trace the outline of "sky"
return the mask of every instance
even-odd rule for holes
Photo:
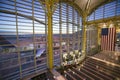
[[[14,0],[0,0],[0,10],[4,10],[12,12],[14,14],[7,14],[0,11],[0,35],[7,34],[11,35],[13,34],[15,35],[17,31],[15,30],[18,28],[18,34],[33,34],[33,28],[35,34],[45,34],[45,25],[38,22],[39,21],[43,22],[44,24],[45,22],[45,13],[40,3],[36,0],[34,1],[34,5],[32,5],[32,1],[30,0],[21,1],[19,0],[15,0],[17,1],[16,4],[15,4]],[[105,6],[104,18],[109,17],[116,15],[120,15],[120,0],[118,0],[117,12],[115,9],[116,5],[116,2],[113,2],[105,5],[104,8]],[[53,32],[55,34],[59,34],[59,24],[54,24],[55,23],[59,23],[59,7],[58,7],[55,12],[53,16]],[[94,19],[94,15],[95,15],[95,19],[99,19],[103,18],[103,6],[102,6],[96,10],[95,13],[91,14],[88,18],[89,21]],[[62,7],[62,22],[66,22],[66,17],[67,19],[66,12],[66,4],[63,4]],[[74,25],[74,31],[72,30],[73,28],[73,24],[70,23],[68,24],[69,28],[69,33],[71,34],[73,32],[77,32],[77,26]],[[72,20],[72,7],[69,6],[69,10],[68,11],[69,17],[68,21],[70,22],[74,22]],[[67,23],[62,23],[62,32],[63,34],[67,34]],[[33,18],[33,17],[38,21],[34,21],[25,17],[22,16],[16,16],[15,13],[17,10],[17,13],[22,14],[29,17]],[[77,19],[77,12],[75,11],[74,17],[75,15],[74,23],[77,24],[78,24]],[[34,15],[32,15],[32,10],[34,11]],[[82,30],[81,27],[78,29],[81,30]],[[81,20],[80,22],[80,26],[81,26]],[[14,4],[15,5],[17,6],[15,8]],[[33,6],[34,8],[31,7]],[[17,28],[16,25],[18,26]],[[17,17],[17,19],[15,18]],[[33,27],[34,25],[34,29]],[[17,23],[16,22],[17,20]]]
[[[28,34],[33,33],[33,27],[34,25],[34,30],[36,34],[45,34],[45,25],[43,24],[38,23],[40,22],[34,21],[34,23],[32,19],[30,19],[26,18],[18,15],[16,20],[16,16],[15,12],[17,11],[17,13],[22,14],[26,16],[26,15],[31,17],[34,16],[34,18],[45,23],[45,13],[40,3],[36,1],[34,1],[34,10],[33,10],[32,5],[32,4],[31,0],[22,1],[18,0],[17,0],[16,7],[14,7],[15,3],[14,1],[5,0],[1,0],[0,6],[0,10],[1,10],[5,11],[4,10],[12,12],[12,14],[8,14],[0,12],[0,18],[1,16],[0,23],[0,34],[6,34],[4,33],[8,34],[6,33],[15,34],[16,32],[16,25],[18,25],[18,30],[19,34],[26,34],[26,33]],[[59,24],[54,24],[55,23],[59,23],[59,7],[58,7],[55,12],[53,16],[53,29],[53,33],[59,34]],[[64,3],[62,6],[62,21],[65,22],[66,22],[66,6]],[[66,34],[67,28],[66,29],[67,25],[66,23],[63,23],[62,26],[62,33],[65,34]],[[72,17],[71,15],[73,14],[69,14],[69,22],[72,22]],[[68,24],[69,26],[69,30],[72,30],[72,24],[70,23]],[[72,13],[72,7],[69,7],[69,13]],[[79,16],[75,16],[75,24],[77,24],[77,17]],[[32,15],[32,9],[34,12],[34,15]],[[77,26],[74,25],[76,29],[75,30],[76,32]],[[69,33],[72,33],[72,31],[69,31]],[[16,22],[17,19],[17,24]],[[75,12],[76,14],[76,11]]]

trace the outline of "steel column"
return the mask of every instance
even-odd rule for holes
[[[36,53],[36,48],[35,44],[36,46],[35,41],[35,31],[34,20],[35,22],[34,15],[34,0],[32,0],[32,20],[33,32],[33,39],[32,37],[33,40],[34,52],[33,51],[34,57],[34,62],[35,72],[37,67],[36,60],[36,55],[35,57]]]
[[[97,44],[100,45],[101,37],[100,38],[101,28],[99,27],[97,27]]]
[[[47,10],[46,8],[47,12],[48,24],[48,35],[47,33],[48,38],[47,36],[48,42],[48,56],[49,62],[48,66],[49,64],[49,69],[52,69],[53,67],[53,38],[52,25],[52,6],[53,8],[52,1],[50,0],[45,2],[46,4],[46,6]]]
[[[87,19],[85,18],[88,18],[84,16],[82,22],[83,27],[83,31],[82,36],[83,34],[82,43],[82,53],[85,54],[86,52],[86,30],[87,24],[86,23]]]
[[[49,68],[52,69],[53,67],[53,38],[52,25],[52,15],[49,9],[48,12],[48,54],[49,64]],[[50,8],[49,6],[48,9]]]
[[[62,51],[63,53],[62,48],[62,5],[63,4],[59,3],[59,30],[60,34],[59,32],[60,36],[60,55],[61,65],[63,61],[63,55]]]
[[[22,71],[21,61],[21,57],[20,53],[21,55],[20,50],[19,41],[19,37],[18,26],[18,17],[17,12],[17,8],[16,4],[17,6],[17,1],[15,0],[15,9],[16,21],[16,36],[17,40],[16,38],[16,43],[18,47],[17,46],[18,59],[20,72],[20,78],[22,78]]]
[[[69,22],[68,24],[69,20],[69,7],[67,3],[66,5],[66,23],[67,21],[66,25],[67,29],[66,28],[67,36],[67,53],[70,54],[70,50],[69,47],[70,49],[69,42]]]

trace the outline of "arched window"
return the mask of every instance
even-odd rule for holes
[[[120,14],[120,1],[118,0],[114,0],[116,1],[113,1],[100,7],[93,12],[89,17],[88,15],[88,21],[101,19],[106,18],[117,16],[119,16]]]

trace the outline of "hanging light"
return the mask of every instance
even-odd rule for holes
[[[109,28],[110,26],[110,28],[115,26],[113,25],[115,24],[110,24]]]
[[[104,22],[103,27],[104,28],[106,28],[106,24]]]

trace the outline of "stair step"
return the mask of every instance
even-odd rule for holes
[[[114,78],[116,77],[103,71],[99,69],[96,68],[98,67],[93,67],[92,65],[87,63],[86,65],[85,63],[85,66],[90,68],[96,71],[97,71],[105,76],[107,76],[111,78],[112,80],[116,79]]]
[[[93,80],[95,79],[86,74],[81,71],[80,72],[80,68],[78,71],[77,69],[73,67],[72,70],[74,71],[81,76],[87,78],[87,80]]]
[[[84,63],[93,64],[93,65],[91,66],[96,67],[96,65],[100,66],[100,68],[114,75],[115,76],[120,77],[119,73],[120,75],[120,71],[118,69],[118,71],[113,69],[111,66],[107,65],[102,62],[95,60],[90,60],[92,61],[87,61]]]
[[[84,73],[90,76],[96,80],[102,80],[102,79],[94,74],[92,74],[92,73],[88,71],[83,68],[79,69]]]
[[[99,70],[90,69],[89,67],[85,66],[83,66],[85,69],[98,76],[105,80],[111,80],[111,78],[102,74],[97,71]]]

